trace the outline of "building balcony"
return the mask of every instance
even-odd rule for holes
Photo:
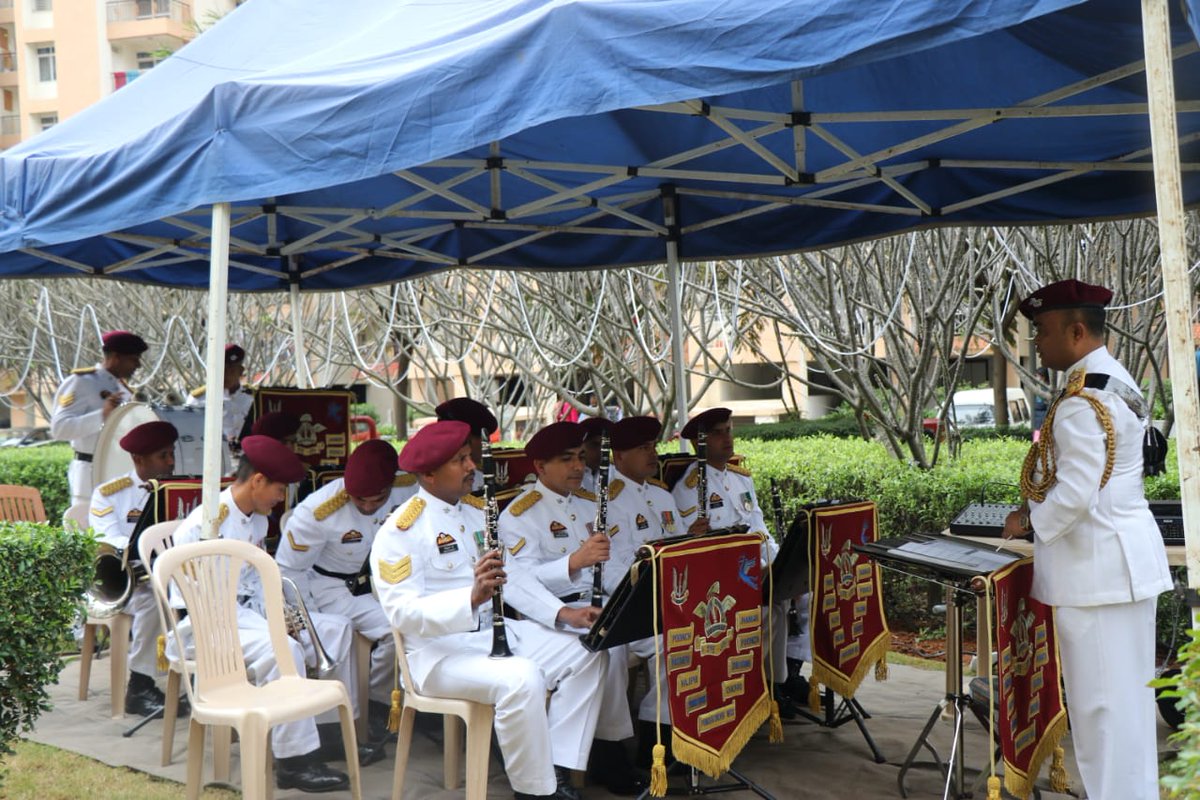
[[[0,88],[10,88],[18,85],[17,61],[15,54],[0,52]]]
[[[191,4],[177,0],[110,0],[106,3],[107,17],[107,37],[111,41],[159,36],[167,36],[182,40],[192,39],[194,30]]]
[[[0,116],[0,149],[6,149],[19,143],[21,136],[21,120],[19,114],[5,114]]]
[[[13,0],[0,0],[0,24],[11,24],[15,21],[14,8],[14,4]]]

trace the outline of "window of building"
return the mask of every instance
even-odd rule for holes
[[[33,0],[33,12],[48,12],[52,11],[52,0]]]
[[[159,52],[138,52],[136,55],[137,69],[142,70],[150,69],[161,63],[165,56]]]
[[[40,131],[45,131],[51,128],[58,123],[59,119],[57,113],[51,113],[38,115],[37,120]]]
[[[54,45],[46,45],[36,47],[39,81],[46,82],[56,82],[56,58]]]

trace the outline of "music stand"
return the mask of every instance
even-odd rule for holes
[[[630,568],[621,581],[590,630],[579,636],[583,646],[592,653],[654,636],[652,603],[656,602],[649,571],[654,566],[639,558]],[[676,760],[667,771],[678,774],[687,769],[688,785],[684,789],[668,787],[667,795],[702,795],[741,791],[750,791],[767,800],[775,800],[772,795],[731,766],[727,771],[733,782],[704,786],[699,786],[699,770]],[[704,538],[747,532],[749,528],[743,524],[729,528],[711,531]],[[681,536],[661,540],[651,544],[660,545],[692,538]],[[647,788],[637,798],[643,800],[650,795]]]
[[[962,686],[962,607],[986,589],[981,577],[1022,558],[1019,554],[944,536],[914,534],[855,545],[854,549],[873,559],[883,568],[946,586],[947,610],[946,691],[935,707],[901,767],[897,779],[900,796],[907,798],[908,792],[904,782],[907,771],[916,764],[916,758],[923,747],[929,751],[946,780],[944,800],[973,797],[972,787],[967,786],[965,760],[963,751],[965,712],[972,710],[976,702]],[[952,706],[954,729],[949,759],[944,762],[928,739],[937,721]]]

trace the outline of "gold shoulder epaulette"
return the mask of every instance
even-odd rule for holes
[[[89,367],[83,367],[72,369],[70,374],[76,375],[93,374],[96,370],[96,366],[91,366]]]
[[[698,466],[690,472],[685,483],[686,487],[690,489],[696,488],[699,480],[699,466]]]
[[[224,503],[220,503],[219,512],[217,518],[217,525],[220,526],[228,517],[230,512],[229,507]]]
[[[1084,386],[1086,377],[1086,370],[1080,367],[1070,373],[1068,377],[1065,389],[1065,393],[1069,395],[1078,394]]]
[[[532,507],[542,499],[542,494],[536,490],[531,490],[519,498],[507,507],[513,516],[519,516]]]
[[[403,473],[396,476],[393,482],[393,486],[397,488],[405,488],[416,484],[417,480],[416,476],[410,473]]]
[[[322,521],[346,505],[350,500],[349,494],[344,490],[340,490],[319,505],[313,512],[315,520]]]
[[[201,386],[191,391],[191,397],[198,398],[203,396],[206,392],[206,386]]]
[[[419,497],[413,496],[405,505],[396,520],[396,527],[400,530],[408,530],[418,519],[425,508],[426,504],[424,500]]]
[[[752,477],[751,472],[743,466],[730,463],[726,465],[726,470],[748,477]]]
[[[587,490],[581,488],[574,491],[573,494],[578,497],[593,502],[597,502],[597,495]]]
[[[616,500],[619,495],[623,490],[625,486],[625,482],[621,479],[618,479],[611,481],[608,486],[608,497],[610,501]]]
[[[133,480],[127,475],[120,478],[115,479],[104,484],[100,488],[100,493],[104,496],[110,496],[133,485]]]
[[[461,502],[476,509],[483,510],[485,507],[485,500],[473,494],[468,494],[462,497]]]
[[[647,480],[648,485],[649,484],[665,490],[669,489],[663,481],[653,478]]]

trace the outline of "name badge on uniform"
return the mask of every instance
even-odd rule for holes
[[[709,499],[708,506],[710,509],[715,508],[723,508],[723,498],[719,493],[713,492]]]
[[[675,532],[675,524],[674,511],[666,510],[661,513],[661,520],[663,529],[668,532]]]
[[[439,554],[444,555],[458,551],[458,544],[454,537],[446,533],[439,533],[437,537],[436,542]]]
[[[341,536],[341,542],[345,544],[352,544],[361,542],[363,538],[363,534],[356,530],[350,530]]]
[[[126,522],[131,524],[136,523],[139,521],[141,515],[142,509],[136,507],[127,512]]]
[[[565,525],[557,521],[552,521],[549,526],[549,530],[554,538],[567,538],[569,534]]]
[[[645,516],[640,513],[636,515],[636,530],[644,530],[649,527],[648,522]]]
[[[741,504],[744,510],[748,512],[753,510],[753,500],[751,491],[741,493],[740,498]]]

